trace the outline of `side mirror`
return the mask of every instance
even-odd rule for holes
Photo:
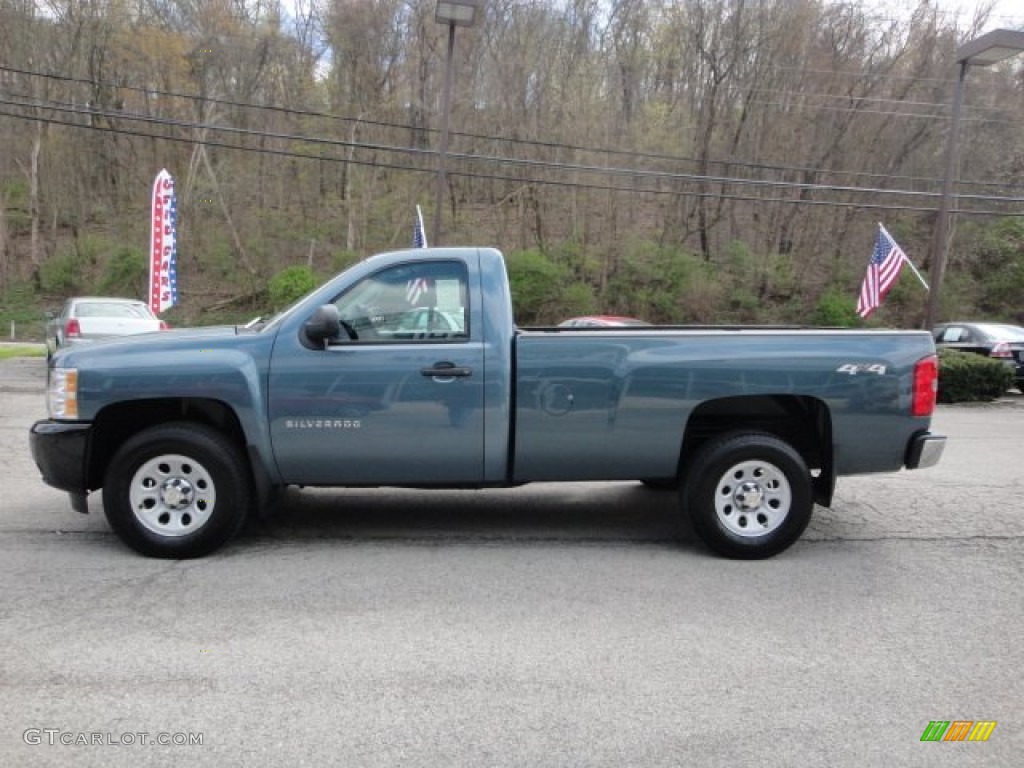
[[[332,304],[325,304],[316,309],[310,319],[306,321],[303,327],[304,340],[310,342],[305,345],[315,349],[323,349],[328,339],[335,338],[340,335],[341,327],[340,317],[337,307]]]
[[[54,320],[57,316],[55,312],[51,310],[43,311],[43,316],[44,320],[49,321]]]

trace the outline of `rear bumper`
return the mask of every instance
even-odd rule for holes
[[[946,436],[923,432],[914,436],[908,445],[905,465],[907,469],[917,469],[931,467],[938,463],[943,453],[946,441]]]
[[[34,423],[30,431],[30,446],[32,457],[40,471],[43,479],[47,484],[75,495],[83,495],[87,493],[86,482],[86,457],[88,448],[91,424],[45,420]]]

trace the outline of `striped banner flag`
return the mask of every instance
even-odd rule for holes
[[[174,180],[167,170],[163,169],[156,177],[152,192],[150,258],[149,306],[155,314],[160,314],[177,303],[176,262],[176,198],[174,188]]]

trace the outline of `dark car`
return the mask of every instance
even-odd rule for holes
[[[1005,324],[981,322],[951,322],[938,325],[932,330],[937,348],[948,348],[980,354],[1003,361],[1014,369],[1016,386],[1024,393],[1024,328],[1017,326]]]

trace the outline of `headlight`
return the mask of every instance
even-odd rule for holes
[[[51,369],[47,392],[47,407],[50,418],[74,420],[78,418],[77,386],[78,382],[78,371],[74,368],[57,368]]]

